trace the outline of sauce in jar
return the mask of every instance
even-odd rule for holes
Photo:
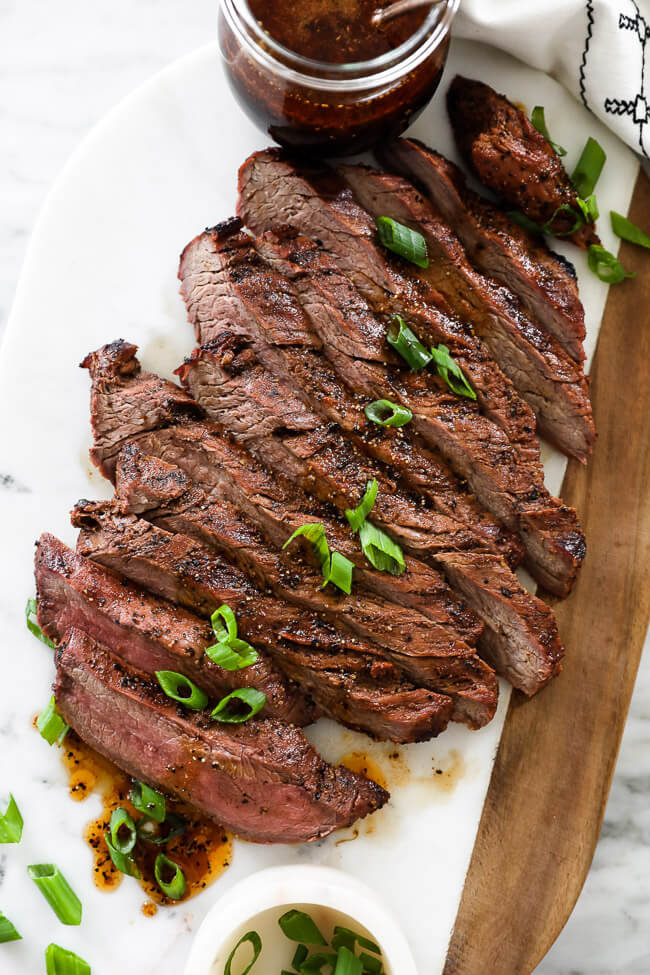
[[[450,23],[460,0],[450,0],[394,18],[377,27],[372,22],[372,15],[383,3],[373,0],[294,0],[290,5],[271,0],[222,0],[219,25],[220,45],[230,83],[244,111],[277,142],[292,149],[328,156],[364,151],[381,141],[398,136],[427,104],[439,84],[447,54]]]

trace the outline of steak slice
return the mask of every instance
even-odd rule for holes
[[[211,720],[207,713],[190,712],[172,702],[145,673],[131,668],[84,633],[73,627],[56,653],[57,676],[54,689],[57,706],[66,721],[90,746],[135,778],[187,801],[241,837],[258,842],[296,843],[316,840],[380,808],[388,799],[388,793],[375,783],[341,766],[330,766],[318,754],[299,729],[268,718],[225,726]]]
[[[593,223],[586,224],[570,235],[575,218],[565,211],[557,213],[558,207],[567,206],[579,215],[578,197],[559,156],[543,135],[536,130],[525,114],[503,95],[481,82],[457,75],[451,83],[447,97],[447,108],[459,151],[482,182],[492,190],[504,204],[523,213],[540,226],[553,219],[554,232],[565,235],[583,249],[600,242]]]
[[[260,361],[275,375],[290,382],[296,393],[325,419],[337,423],[357,447],[377,459],[393,465],[408,486],[421,492],[441,517],[441,530],[446,532],[448,547],[465,548],[486,545],[494,551],[502,551],[514,566],[521,559],[521,544],[469,496],[437,451],[432,450],[416,435],[411,438],[406,430],[380,430],[363,415],[364,397],[348,392],[316,347],[321,343],[335,362],[362,347],[368,355],[377,351],[392,363],[399,362],[385,341],[385,326],[368,314],[367,319],[375,341],[365,343],[350,331],[327,328],[327,309],[322,307],[322,296],[308,292],[310,282],[296,281],[294,290],[279,272],[261,261],[249,237],[238,232],[230,237],[209,231],[199,236],[185,250],[181,264],[182,291],[199,341],[207,346],[226,326],[236,334],[252,338]],[[302,298],[309,315],[326,314],[319,339],[299,303]],[[274,290],[282,293],[282,305],[270,319],[267,294]],[[271,238],[258,243],[268,260],[278,259]],[[354,361],[348,364],[346,379],[353,390],[358,369]],[[429,384],[431,396],[440,395],[449,402],[448,389],[441,394],[435,379]],[[300,422],[299,411],[287,424],[293,427]],[[338,316],[345,323],[352,311],[348,303],[345,316]],[[283,321],[282,310],[289,312]]]
[[[518,531],[524,540],[527,567],[542,586],[559,595],[568,594],[586,551],[576,512],[548,494],[541,470],[522,462],[520,454],[506,442],[503,434],[481,416],[470,401],[446,393],[433,395],[431,383],[419,373],[382,367],[359,356],[349,356],[337,347],[337,335],[352,336],[359,347],[372,346],[373,318],[346,276],[338,271],[328,256],[307,239],[266,234],[257,246],[294,280],[298,293],[339,374],[370,399],[388,396],[413,410],[414,425],[428,443],[441,447],[484,504],[513,531]],[[471,505],[446,495],[446,510],[459,514],[485,538],[489,528],[476,501]],[[440,482],[435,484],[435,492],[442,493]]]
[[[380,159],[383,164],[414,180],[425,189],[445,221],[454,228],[474,265],[485,274],[493,277],[514,291],[531,316],[554,337],[577,363],[585,359],[583,345],[585,333],[584,309],[579,297],[575,270],[566,260],[550,250],[540,238],[519,226],[503,211],[470,189],[461,170],[447,159],[417,140],[399,139],[380,149]]]
[[[117,455],[125,438],[182,418],[196,418],[201,416],[201,410],[183,390],[152,373],[142,371],[140,364],[135,355],[138,348],[120,339],[88,354],[81,363],[81,367],[88,369],[92,377],[91,398],[91,421],[93,426],[94,444],[90,451],[91,459],[104,475],[112,479]]]
[[[175,424],[149,431],[146,417],[139,412],[137,398],[134,412],[125,416],[125,429],[139,429],[134,438],[142,438],[142,451],[184,470],[207,494],[230,500],[260,528],[270,543],[280,548],[294,530],[309,521],[322,522],[331,546],[355,563],[355,579],[363,589],[406,607],[417,609],[424,615],[455,632],[467,643],[474,643],[481,631],[481,624],[463,600],[452,594],[440,574],[420,561],[406,557],[407,571],[397,578],[370,568],[348,528],[330,505],[322,505],[303,493],[287,478],[270,474],[242,447],[211,424],[203,422]],[[116,378],[117,402],[128,412],[128,398],[123,375]],[[172,393],[165,387],[174,387],[171,382],[155,391],[155,397],[166,400]],[[127,435],[124,441],[125,453],[136,448]],[[153,414],[158,408],[154,398],[148,411]],[[115,468],[113,464],[109,475],[114,480]],[[97,432],[101,437],[101,424],[97,423]]]
[[[467,322],[460,320],[439,291],[413,273],[412,265],[399,260],[378,244],[375,221],[357,202],[345,182],[332,170],[294,163],[283,153],[273,149],[253,154],[240,169],[239,212],[257,235],[284,225],[313,240],[325,249],[343,274],[347,275],[376,314],[385,317],[400,314],[423,340],[445,344],[471,381],[483,412],[504,431],[510,441],[518,446],[531,464],[539,463],[539,447],[534,437],[535,421],[533,411],[520,396]],[[386,323],[376,322],[372,345],[367,341],[365,347],[355,346],[352,337],[346,333],[347,346],[341,350],[358,357],[384,361]]]
[[[139,454],[136,447],[124,461],[121,456],[117,468],[117,500],[124,510],[132,510],[130,499],[136,499],[135,508],[155,524],[171,532],[179,532],[234,560],[262,586],[268,587],[288,600],[313,609],[340,626],[343,622],[361,637],[381,643],[377,635],[389,630],[384,643],[397,646],[398,651],[386,654],[400,670],[432,689],[451,696],[454,702],[453,720],[466,722],[472,727],[482,726],[493,716],[497,701],[498,688],[493,671],[471,651],[459,657],[419,658],[404,661],[400,654],[408,654],[411,644],[417,644],[431,629],[430,621],[411,610],[404,610],[395,604],[354,592],[352,596],[321,589],[322,577],[302,556],[300,551],[276,552],[232,504],[221,501],[210,501],[204,493],[192,486],[179,469]],[[287,664],[290,654],[285,650],[281,666],[293,677]],[[376,657],[377,649],[369,646],[368,652]],[[398,636],[397,642],[390,631]]]
[[[208,415],[229,426],[234,435],[249,445],[260,458],[279,473],[287,471],[300,486],[322,500],[332,501],[342,512],[357,505],[368,482],[374,478],[379,484],[371,519],[406,550],[430,561],[457,576],[463,572],[464,563],[455,552],[449,562],[427,518],[428,512],[407,494],[398,490],[381,467],[360,456],[351,445],[312,415],[308,434],[303,432],[308,418],[305,409],[297,432],[287,426],[287,418],[298,413],[300,405],[293,402],[292,392],[255,362],[250,346],[244,349],[241,362],[232,346],[232,335],[225,333],[223,356],[218,352],[219,339],[190,361],[184,379]],[[558,672],[563,651],[552,612],[544,603],[527,594],[502,558],[480,552],[478,567],[470,560],[465,582],[454,582],[493,633],[490,643],[499,640],[501,673],[518,682],[514,685],[530,695]],[[504,624],[504,598],[516,620],[516,638],[511,640],[513,630]],[[508,579],[507,598],[499,581],[505,575]],[[503,660],[514,654],[513,664],[504,668]],[[528,637],[522,650],[522,632]],[[517,605],[528,608],[523,614]],[[494,573],[487,568],[494,563]]]
[[[310,613],[268,595],[246,596],[246,581],[230,595],[222,586],[223,564],[201,544],[181,534],[173,534],[131,515],[120,514],[110,502],[80,505],[73,514],[74,522],[82,526],[79,542],[82,553],[138,582],[144,577],[154,592],[173,598],[206,617],[225,602],[236,614],[240,635],[263,647],[290,676],[296,678],[303,689],[314,689],[316,702],[348,726],[374,734],[380,729],[393,741],[413,741],[431,737],[444,730],[453,710],[449,697],[432,693],[441,661],[415,656],[405,659],[398,653],[388,655],[393,664],[373,645],[353,637]],[[391,729],[390,713],[394,702],[388,702],[388,714],[382,712],[384,691],[392,698],[399,694],[401,710],[397,727]],[[414,687],[401,677],[400,671],[411,671],[428,689]],[[335,679],[338,672],[344,680]]]
[[[573,361],[555,339],[535,323],[509,289],[474,270],[460,241],[413,185],[399,176],[382,173],[367,167],[345,166],[340,169],[362,205],[376,217],[386,215],[421,232],[426,240],[430,259],[428,268],[415,271],[441,293],[482,340],[521,394],[534,409],[540,433],[565,453],[584,462],[590,453],[596,436],[586,378],[581,365]]]
[[[35,566],[39,625],[52,640],[60,641],[69,627],[76,626],[114,649],[128,664],[149,673],[159,670],[170,670],[184,674],[213,697],[221,697],[240,686],[249,686],[265,692],[267,698],[264,713],[301,725],[307,725],[313,718],[313,707],[296,686],[290,683],[262,652],[256,663],[242,671],[229,672],[214,664],[205,654],[205,648],[215,643],[214,634],[209,624],[183,609],[127,583],[112,572],[73,552],[51,535],[43,534],[37,544]]]

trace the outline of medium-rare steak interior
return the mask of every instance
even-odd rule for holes
[[[72,627],[56,652],[55,702],[68,724],[91,746],[135,778],[185,800],[243,838],[259,842],[297,843],[317,840],[383,806],[389,795],[377,784],[341,766],[331,766],[319,756],[298,728],[269,719],[255,719],[244,724],[223,726],[198,713],[178,708],[148,675],[125,664],[83,632]]]

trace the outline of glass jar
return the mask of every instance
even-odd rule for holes
[[[280,144],[292,149],[324,156],[349,154],[364,151],[403,132],[424,108],[438,87],[448,52],[450,27],[460,0],[444,0],[432,7],[419,28],[405,41],[393,50],[371,60],[344,64],[335,64],[307,59],[274,41],[254,18],[246,0],[221,0],[219,19],[219,42],[229,81],[242,108],[258,126]],[[287,7],[287,16],[291,16],[291,3]]]

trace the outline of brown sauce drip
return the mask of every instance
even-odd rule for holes
[[[223,828],[185,803],[167,797],[167,812],[182,816],[186,822],[186,830],[162,845],[139,840],[132,854],[143,876],[139,882],[149,899],[142,907],[142,913],[148,917],[154,916],[157,910],[156,904],[168,905],[179,902],[170,900],[157,885],[154,873],[155,860],[160,852],[179,865],[186,879],[186,891],[182,900],[187,900],[213,883],[230,864],[232,853],[232,840]],[[136,821],[142,816],[127,799],[132,786],[132,779],[89,747],[71,730],[67,736],[62,751],[64,763],[69,772],[70,794],[75,801],[81,801],[94,791],[101,791],[102,811],[99,817],[88,824],[84,833],[84,838],[92,850],[94,859],[93,872],[95,886],[104,891],[112,891],[120,885],[123,877],[111,860],[104,838],[109,826],[112,811],[119,806],[123,806]],[[160,833],[165,833],[164,823]]]
[[[371,779],[383,788],[388,789],[386,777],[380,765],[366,754],[362,752],[352,752],[342,758],[340,763],[351,771],[362,774]]]
[[[264,31],[277,42],[301,56],[333,64],[370,60],[393,50],[413,35],[425,20],[430,8],[424,7],[405,15],[398,16],[376,27],[371,20],[375,11],[387,5],[391,0],[293,0],[290,10],[277,0],[249,0],[250,10]]]

